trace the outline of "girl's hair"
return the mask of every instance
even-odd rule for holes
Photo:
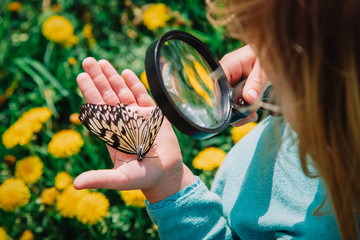
[[[310,156],[320,175],[325,181],[329,198],[336,216],[342,239],[355,239],[360,236],[359,231],[360,183],[360,1],[348,0],[339,1],[333,0],[207,0],[208,10],[208,18],[217,25],[225,24],[230,32],[253,45],[265,70],[275,72],[277,77],[276,81],[281,87],[280,91],[290,92],[293,100],[290,105],[294,111],[295,128],[299,137],[299,148],[302,165],[305,173],[309,176],[314,177],[308,169],[308,156]]]

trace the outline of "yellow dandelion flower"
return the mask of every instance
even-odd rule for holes
[[[39,157],[35,156],[24,157],[23,159],[18,161],[15,168],[15,177],[22,179],[24,182],[30,185],[35,183],[39,180],[42,175],[43,171],[43,164]]]
[[[82,137],[79,133],[74,130],[68,129],[70,130],[62,130],[56,133],[52,138],[49,144],[48,145],[48,152],[53,156],[57,158],[64,158],[69,157],[79,152],[84,143]]]
[[[73,183],[73,179],[67,172],[63,171],[63,172],[58,173],[55,178],[55,187],[60,190],[62,190],[66,188]]]
[[[77,190],[72,186],[74,185],[70,185],[62,192],[61,192],[57,198],[56,207],[60,214],[64,217],[68,217],[70,218],[75,217],[76,211],[77,206],[82,197],[88,193],[88,189],[81,190]]]
[[[104,194],[103,194],[99,192],[92,192],[85,194],[80,200],[77,205],[76,212],[76,216],[79,221],[85,224],[87,224],[91,225],[95,224],[105,217],[107,215],[109,208],[109,201]],[[88,210],[91,209],[91,211]]]
[[[68,63],[72,66],[74,66],[77,62],[76,58],[72,57],[69,57],[68,59]]]
[[[58,43],[63,43],[67,41],[68,39],[73,37],[74,33],[74,28],[70,21],[67,19],[61,16],[55,15],[56,16],[52,16],[45,20],[42,27],[42,32],[45,37],[51,41]]]
[[[52,114],[48,108],[44,107],[40,107],[38,108],[34,108],[25,113],[12,125],[6,130],[2,136],[2,142],[6,148],[12,148],[19,144],[21,146],[25,145],[29,143],[34,133],[39,132],[42,127],[42,124],[46,122],[50,118]]]
[[[7,233],[4,228],[0,227],[0,239],[3,240],[8,240],[9,238],[7,234]]]
[[[19,121],[34,122],[45,123],[52,115],[52,113],[50,109],[46,107],[36,107],[38,108],[34,108],[24,113],[19,120]]]
[[[143,71],[140,75],[140,80],[147,90],[150,90],[148,82],[147,76],[145,71]]]
[[[254,128],[258,125],[257,124],[256,122],[251,122],[239,127],[234,127],[231,129],[231,133],[232,137],[234,143],[236,143],[247,134]]]
[[[25,184],[21,179],[10,178],[10,179],[5,180],[0,186],[0,208],[6,211],[14,211],[16,207],[20,207],[24,206],[29,202],[30,198],[30,192],[28,188]]]
[[[141,190],[129,190],[125,191],[121,191],[120,193],[121,197],[127,206],[141,207],[145,207],[146,206],[145,201],[146,198],[145,197]]]
[[[213,147],[209,147],[199,152],[195,158],[193,160],[193,166],[197,169],[201,169],[206,171],[210,171],[214,169],[219,167],[225,158],[226,157],[226,153],[222,150],[219,148]]]
[[[34,236],[31,230],[28,229],[24,231],[19,240],[33,240],[34,238]]]
[[[95,44],[96,42],[96,41],[93,34],[93,28],[91,24],[85,24],[83,29],[83,33],[84,37],[88,40],[90,46]]]
[[[94,37],[93,34],[92,28],[93,29],[91,24],[85,24],[83,30],[83,34],[85,38],[90,39]]]
[[[41,199],[41,203],[45,205],[50,205],[54,204],[55,201],[58,193],[57,189],[55,187],[51,187],[46,189],[42,192],[40,197]]]
[[[17,12],[21,9],[22,5],[20,2],[16,1],[12,2],[10,2],[7,7],[9,11],[16,12]]]
[[[166,23],[169,19],[169,9],[165,4],[159,3],[157,4],[151,4],[150,7],[143,12],[143,22],[146,27],[150,30],[154,31],[161,27],[165,27]]]
[[[16,146],[16,145],[20,145],[22,146],[27,144],[30,142],[34,132],[33,128],[34,128],[33,124],[29,122],[17,121],[6,130],[2,136],[2,141],[3,145],[7,148],[12,148]],[[38,126],[35,127],[38,128],[39,123],[34,124]]]
[[[72,124],[77,125],[81,125],[81,122],[79,118],[79,113],[72,113],[69,118],[69,120]]]

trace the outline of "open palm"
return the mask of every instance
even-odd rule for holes
[[[124,153],[108,146],[109,153],[114,165],[114,169],[98,170],[84,172],[75,179],[74,185],[77,189],[90,188],[103,188],[120,190],[137,189],[142,189],[149,200],[154,202],[162,199],[175,193],[187,185],[194,181],[194,177],[190,171],[182,162],[182,158],[178,142],[170,123],[165,118],[161,128],[155,141],[155,146],[152,147],[146,156],[151,158],[146,158],[141,162],[136,160],[127,162],[124,161],[136,158],[136,156]],[[124,103],[134,111],[138,111],[140,115],[146,116],[156,105],[147,92],[145,88],[134,73],[129,70],[124,70],[121,77],[106,59],[98,62],[93,58],[86,58],[83,62],[83,67],[85,72],[78,75],[77,79],[79,87],[87,103],[115,105],[118,103]],[[188,181],[183,181],[185,177]]]

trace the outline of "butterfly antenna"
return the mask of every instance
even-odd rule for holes
[[[145,156],[142,158],[156,158],[160,157],[156,155],[154,156]]]
[[[132,161],[137,160],[137,158],[131,158],[133,159],[125,160],[117,159],[117,161],[124,162],[124,163],[128,163]]]

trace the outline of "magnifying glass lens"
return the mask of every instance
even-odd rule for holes
[[[184,133],[195,138],[202,139],[211,137],[225,129],[228,125],[246,117],[252,110],[256,110],[258,107],[269,108],[272,104],[260,101],[261,104],[247,104],[242,97],[244,81],[234,86],[230,86],[229,82],[217,59],[205,45],[200,40],[185,32],[175,30],[166,33],[150,45],[147,51],[145,61],[146,72],[151,92],[155,100],[169,121],[178,129]],[[278,110],[272,107],[271,111]]]
[[[219,104],[217,98],[216,99],[217,87],[216,80],[211,77],[212,70],[207,61],[191,46],[183,41],[175,39],[172,39],[165,42],[162,46],[160,52],[160,69],[162,76],[163,83],[168,93],[176,107],[191,121],[196,125],[205,128],[212,128],[218,125],[221,117],[219,111]]]

